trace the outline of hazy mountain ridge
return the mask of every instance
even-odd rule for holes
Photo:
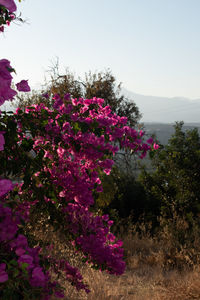
[[[177,121],[183,121],[186,123],[196,123],[200,122],[200,99],[191,100],[191,99],[183,97],[172,97],[174,98],[151,96],[141,95],[130,91],[124,88],[123,87],[122,92],[125,96],[134,101],[137,105],[142,115],[141,122],[168,123],[173,123]]]
[[[158,123],[144,122],[144,129],[147,135],[152,136],[150,135],[155,134],[156,136],[156,137],[161,144],[165,145],[167,144],[169,139],[172,135],[174,133],[174,129],[173,125],[175,124]],[[199,133],[200,135],[200,123],[193,124],[187,123],[186,122],[183,126],[183,130],[185,131],[195,129],[193,128],[198,128]]]

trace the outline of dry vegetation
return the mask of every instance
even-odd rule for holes
[[[87,282],[90,287],[91,291],[88,295],[84,292],[77,292],[73,286],[62,278],[60,279],[67,291],[66,299],[71,300],[82,300],[86,299],[91,300],[150,300],[159,300],[163,299],[179,300],[200,299],[200,230],[194,226],[193,230],[189,232],[187,222],[176,217],[172,222],[165,226],[157,234],[152,237],[144,225],[140,225],[140,234],[136,232],[136,227],[132,226],[125,233],[122,226],[119,236],[123,239],[124,244],[127,267],[125,274],[118,277],[97,271],[81,263],[80,256],[76,255],[73,250],[69,246],[62,234],[58,235],[51,227],[40,221],[34,234],[35,238],[45,241],[54,241],[56,246],[52,253],[57,257],[67,258],[73,265],[79,267],[84,278],[84,282]]]

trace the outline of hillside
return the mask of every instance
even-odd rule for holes
[[[177,121],[183,121],[186,123],[196,123],[200,122],[200,99],[191,100],[187,98],[181,97],[175,97],[171,98],[163,97],[150,96],[142,95],[123,89],[121,94],[123,94],[136,103],[139,109],[142,114],[141,122],[148,122],[169,123],[173,123]]]
[[[150,135],[155,134],[157,138],[161,144],[165,145],[167,144],[169,139],[174,132],[174,127],[172,126],[176,123],[168,123],[170,124],[149,122],[144,122],[145,130],[148,135]],[[183,128],[186,132],[186,130],[190,130],[194,128],[198,128],[199,133],[200,131],[200,123],[185,123],[183,126]]]

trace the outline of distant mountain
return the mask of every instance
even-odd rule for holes
[[[165,97],[147,96],[134,93],[125,89],[122,89],[122,93],[136,103],[142,115],[141,122],[146,122],[173,123],[176,121],[183,121],[186,123],[193,123],[200,122],[200,99],[191,100],[191,99],[180,97],[169,98]]]
[[[174,129],[173,124],[159,123],[144,122],[144,129],[147,135],[152,136],[150,135],[155,134],[158,140],[161,144],[165,145],[167,144],[169,139],[174,132]],[[200,123],[185,123],[183,126],[183,131],[191,130],[195,128],[197,128],[200,135]]]

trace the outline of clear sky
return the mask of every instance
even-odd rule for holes
[[[11,24],[12,28],[6,30],[5,34],[0,34],[0,57],[10,59],[18,74],[16,79],[29,79],[30,87],[35,88],[44,81],[45,71],[52,65],[51,61],[59,58],[61,74],[66,67],[80,76],[89,71],[100,71],[109,68],[116,77],[118,82],[122,82],[124,87],[136,93],[147,95],[172,97],[179,96],[188,97],[192,99],[200,97],[200,0],[86,0],[23,0],[18,4],[18,13],[22,12],[22,17],[28,20],[28,24],[20,25]]]

